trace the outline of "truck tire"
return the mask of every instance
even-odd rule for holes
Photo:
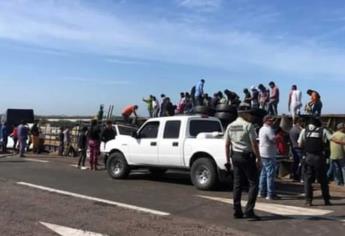
[[[221,120],[229,120],[233,117],[231,113],[225,112],[217,112],[216,114],[215,112],[215,117],[219,118]]]
[[[202,190],[209,190],[213,189],[216,185],[218,180],[217,177],[217,172],[216,167],[212,160],[211,160],[207,158],[200,158],[195,161],[192,165],[191,170],[191,179],[193,184],[197,189]]]
[[[236,109],[229,105],[225,104],[218,104],[216,107],[216,111],[219,112],[229,112],[236,111]]]
[[[199,114],[208,114],[208,112],[209,108],[206,106],[202,106],[198,105],[193,108],[194,113]]]
[[[130,169],[126,160],[124,156],[120,153],[114,153],[110,155],[107,161],[107,165],[106,166],[108,174],[114,179],[125,179],[128,175],[130,171]]]

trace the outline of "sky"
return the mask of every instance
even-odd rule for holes
[[[235,91],[242,96],[243,89],[262,83],[268,86],[269,81],[275,81],[281,92],[280,113],[287,113],[287,97],[292,84],[296,84],[303,92],[304,104],[308,99],[305,90],[314,89],[320,92],[324,106],[323,113],[345,113],[345,107],[341,98],[344,93],[345,71],[345,1],[338,0],[163,0],[0,0],[0,113],[5,112],[7,108],[34,108],[37,115],[95,115],[100,104],[115,106],[115,114],[120,114],[123,107],[129,104],[136,104],[140,106],[139,115],[147,115],[142,98],[152,94],[158,97],[162,92],[177,102],[180,91],[188,91],[201,79],[206,79],[205,90],[211,95],[217,91],[227,89]]]

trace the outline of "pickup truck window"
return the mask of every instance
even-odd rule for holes
[[[144,138],[157,138],[159,127],[159,122],[155,122],[157,121],[153,122],[150,122],[145,125],[140,132],[139,137],[143,139]]]
[[[164,134],[163,138],[168,139],[175,139],[179,138],[180,132],[181,121],[167,121],[165,125]]]
[[[124,126],[118,126],[119,132],[122,135],[126,135],[131,136],[133,132],[136,132],[137,130],[137,128]]]
[[[200,133],[209,132],[222,132],[221,124],[220,123],[216,121],[204,120],[191,120],[190,123],[189,130],[190,136],[195,137]]]

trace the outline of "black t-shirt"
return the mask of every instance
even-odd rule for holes
[[[116,130],[112,129],[114,128],[108,129],[110,128],[105,128],[102,133],[101,137],[101,141],[105,142],[109,142],[107,141],[114,139],[116,135]]]
[[[31,134],[35,136],[39,136],[39,129],[37,125],[36,124],[32,126],[34,127],[31,128]]]
[[[91,126],[90,131],[89,129],[88,135],[89,139],[93,140],[100,141],[100,137],[101,131],[99,127],[100,126]]]

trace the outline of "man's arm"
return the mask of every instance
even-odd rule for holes
[[[227,134],[227,131],[226,133],[225,149],[226,157],[226,162],[225,166],[227,171],[230,171],[231,167],[231,159],[230,161],[231,155],[231,140]]]
[[[305,129],[303,129],[300,134],[297,143],[298,141],[298,144],[299,148],[303,148],[304,146],[304,141],[305,133]]]
[[[288,102],[288,111],[290,111],[291,102],[292,92],[290,92]]]
[[[249,128],[249,136],[251,144],[252,150],[256,158],[256,165],[259,170],[261,167],[261,158],[257,142],[257,136],[253,125],[252,124]]]

